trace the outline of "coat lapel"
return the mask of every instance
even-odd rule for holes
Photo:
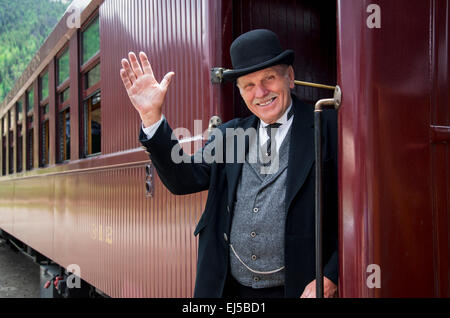
[[[248,138],[246,138],[245,143],[245,151],[243,158],[238,158],[241,159],[236,161],[238,152],[236,139],[235,137],[233,141],[235,160],[231,163],[226,163],[226,171],[228,187],[228,196],[227,200],[228,206],[232,206],[235,198],[235,193],[240,174],[241,174],[243,164],[243,160],[249,149],[249,145]],[[258,122],[258,118],[253,115],[244,119],[234,127],[234,129],[241,128],[245,131],[247,129],[251,127],[257,129]],[[231,138],[226,137],[226,143],[231,142]]]
[[[293,104],[295,108],[294,117],[292,126],[289,155],[288,173],[287,180],[286,206],[288,210],[293,199],[305,181],[315,160],[314,153],[314,123],[313,108],[309,105],[303,103],[293,96]]]

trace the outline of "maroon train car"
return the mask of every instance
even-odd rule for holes
[[[169,90],[164,112],[172,127],[184,127],[193,132],[206,130],[212,116],[218,116],[224,121],[249,114],[232,84],[211,83],[211,67],[231,67],[228,49],[234,38],[246,31],[256,28],[269,28],[279,34],[283,45],[296,51],[295,71],[297,80],[341,86],[342,104],[339,110],[339,297],[449,297],[449,144],[450,136],[448,36],[450,5],[448,0],[393,1],[383,0],[370,1],[354,0],[323,1],[289,0],[93,0],[74,2],[39,51],[0,107],[1,132],[0,163],[0,229],[5,236],[44,260],[65,268],[76,264],[85,282],[110,297],[191,297],[195,280],[197,244],[193,231],[204,207],[206,193],[184,196],[173,196],[162,184],[138,141],[139,118],[129,101],[119,75],[120,61],[130,51],[148,53],[158,79],[171,70],[176,74]],[[310,103],[333,96],[329,90],[299,86],[294,91],[302,99]],[[194,151],[202,142],[192,137],[183,144]],[[196,128],[194,120],[201,120],[201,129]]]

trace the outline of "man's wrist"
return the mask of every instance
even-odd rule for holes
[[[144,117],[143,115],[142,120],[143,126],[144,128],[148,128],[162,120],[162,113],[158,113],[160,114]]]
[[[145,124],[143,121],[142,126],[142,130],[146,136],[148,140],[152,138],[163,121],[164,119],[164,115],[161,115],[161,118],[156,122],[149,126],[145,126]]]

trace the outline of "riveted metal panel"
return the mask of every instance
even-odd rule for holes
[[[213,87],[209,80],[209,67],[222,64],[221,44],[221,18],[221,2],[200,0],[170,1],[90,1],[88,13],[83,12],[82,20],[87,19],[94,10],[92,3],[99,4],[101,43],[102,155],[78,160],[78,149],[72,149],[73,158],[70,162],[37,169],[36,161],[34,170],[3,179],[1,186],[1,201],[5,209],[1,211],[0,226],[25,243],[64,267],[74,264],[79,266],[82,278],[112,297],[191,297],[193,291],[196,271],[197,243],[193,231],[204,207],[206,193],[180,197],[169,194],[154,171],[153,197],[145,195],[145,165],[150,163],[146,154],[138,147],[137,134],[140,124],[139,118],[129,102],[119,77],[120,59],[129,51],[147,51],[153,63],[158,80],[170,69],[178,73],[168,94],[164,113],[173,127],[187,127],[196,135],[207,128],[207,122],[213,114],[222,116],[221,86]],[[71,93],[79,87],[75,59],[79,34],[71,32],[70,37],[71,51]],[[58,51],[40,50],[40,60],[49,62]],[[193,131],[195,119],[203,120],[202,130]],[[50,36],[50,43],[60,43],[57,31]],[[47,65],[30,65],[30,72],[37,72]],[[73,138],[82,137],[72,122]],[[72,142],[73,148],[78,148],[79,140]],[[77,94],[72,95],[73,100],[79,100]],[[79,116],[72,116],[73,121],[79,120]],[[35,154],[39,151],[35,142]],[[65,29],[60,22],[58,28]],[[39,139],[35,129],[35,140]],[[45,51],[52,56],[44,56]],[[37,92],[36,80],[34,86]]]
[[[216,26],[215,16],[220,13],[220,1],[191,0],[171,1],[160,0],[144,1],[118,1],[113,0],[104,2],[100,10],[102,92],[114,92],[110,94],[102,94],[103,130],[109,132],[103,136],[102,152],[106,154],[138,147],[138,132],[141,122],[138,114],[134,109],[128,98],[119,75],[121,58],[127,58],[128,52],[147,52],[156,78],[159,82],[169,71],[174,71],[175,75],[168,92],[163,112],[173,128],[182,127],[188,128],[193,136],[206,130],[209,119],[213,114],[223,116],[222,106],[213,93],[219,89],[211,84],[209,78],[209,68],[220,65],[221,61],[216,52],[221,46],[220,30]],[[203,120],[202,130],[194,133],[194,120]]]
[[[63,266],[76,263],[80,268],[84,279],[112,297],[191,297],[194,286],[197,242],[192,233],[204,205],[205,193],[190,196],[176,197],[169,193],[156,177],[154,198],[146,197],[144,184],[145,176],[145,165],[132,165],[122,169],[113,169],[95,170],[74,175],[56,177],[55,185],[59,185],[60,189],[58,195],[59,199],[55,213],[55,259]]]
[[[344,297],[424,297],[437,296],[435,237],[434,233],[436,219],[432,209],[432,190],[430,144],[432,70],[431,65],[431,53],[435,44],[431,34],[434,16],[431,1],[377,1],[382,16],[380,28],[372,27],[368,21],[373,9],[368,8],[371,1],[338,1],[338,76],[343,94],[340,111],[339,163],[340,171],[340,294]],[[373,288],[366,282],[370,274],[374,273],[373,264],[378,265],[381,272],[381,288]]]
[[[2,182],[0,188],[0,228],[10,233],[14,232],[13,231],[14,217],[14,208],[10,208],[14,206],[14,182]]]
[[[54,179],[50,177],[48,178],[31,178],[24,181],[16,180],[13,182],[14,186],[14,203],[13,207],[14,219],[14,224],[13,231],[10,233],[23,242],[43,254],[51,258],[53,257],[53,226],[54,222],[53,218],[54,200]]]

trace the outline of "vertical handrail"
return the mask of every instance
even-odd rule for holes
[[[321,124],[322,124],[321,119],[322,109],[315,109],[314,114],[314,129],[315,151],[315,172],[316,176],[315,189],[315,247],[316,256],[315,254],[316,286],[316,298],[323,298],[323,275],[322,252],[322,200],[323,196],[322,191],[322,146],[321,133],[322,129]]]
[[[315,104],[314,117],[315,161],[316,165],[315,166],[316,179],[315,186],[315,244],[316,278],[316,298],[323,298],[323,271],[322,244],[323,230],[322,226],[323,208],[322,175],[322,119],[321,117],[323,109],[339,109],[341,102],[341,91],[339,86],[335,86],[334,99],[324,99],[320,100]]]

